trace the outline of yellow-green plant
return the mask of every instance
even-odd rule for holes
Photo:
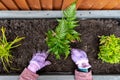
[[[106,36],[102,35],[104,36],[100,36],[100,46],[99,47],[100,51],[98,55],[98,58],[101,59],[102,59],[102,61],[113,64],[118,63],[120,63],[120,38],[119,38],[114,35]]]
[[[12,49],[21,45],[22,44],[18,44],[16,45],[14,44],[22,40],[23,38],[24,40],[24,37],[18,38],[20,37],[16,37],[12,42],[8,42],[5,34],[6,28],[2,27],[1,29],[2,35],[0,38],[0,59],[3,65],[4,70],[8,72],[8,70],[7,66],[11,67],[10,66],[11,61],[12,62],[13,57],[11,53],[11,49]]]
[[[55,30],[49,30],[47,34],[46,42],[47,42],[49,48],[49,52],[53,53],[54,55],[55,53],[56,59],[60,59],[61,54],[62,55],[66,56],[64,57],[67,58],[70,52],[70,43],[77,40],[79,41],[80,40],[79,35],[80,35],[76,30],[75,32],[75,27],[79,26],[78,25],[78,23],[77,25],[78,21],[76,21],[76,3],[73,3],[72,5],[67,8],[67,9],[63,11],[64,17],[63,15],[62,19],[56,20],[58,21],[58,25]]]

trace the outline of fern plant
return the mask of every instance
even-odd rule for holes
[[[62,19],[58,19],[57,22],[58,20],[58,25],[55,30],[49,30],[47,34],[46,42],[47,42],[49,48],[49,52],[53,53],[54,55],[55,53],[56,59],[60,59],[61,54],[62,55],[66,56],[64,57],[67,58],[70,52],[70,43],[76,41],[76,40],[78,41],[80,40],[79,36],[80,34],[76,31],[73,29],[78,26],[78,21],[76,21],[76,3],[74,3],[65,10],[63,12],[64,15]]]
[[[20,37],[16,37],[12,42],[8,42],[5,34],[6,28],[2,27],[1,29],[2,35],[0,38],[0,59],[3,65],[4,70],[8,72],[7,66],[11,67],[10,66],[11,61],[12,62],[13,57],[11,53],[11,49],[15,48],[16,47],[20,46],[20,44],[15,45],[15,43],[16,43],[22,40],[23,38],[24,40],[24,37],[18,38]]]
[[[120,38],[118,38],[114,35],[109,35],[111,36],[101,36],[100,39],[100,48],[99,46],[100,51],[98,55],[99,59],[102,59],[102,61],[113,64],[116,63],[120,63]]]

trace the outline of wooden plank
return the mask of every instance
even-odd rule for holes
[[[8,9],[13,10],[19,10],[19,8],[17,7],[13,1],[14,0],[1,0],[5,5]]]
[[[120,10],[120,0],[117,1],[119,1],[117,6],[116,6],[112,9],[116,10]]]
[[[120,0],[110,0],[110,1],[106,6],[101,9],[106,10],[110,10],[114,8],[114,7],[118,5],[119,1]]]
[[[53,8],[53,0],[40,0],[41,2],[41,6],[43,10],[52,10]]]
[[[112,0],[99,0],[95,1],[94,5],[91,7],[91,10],[100,10],[110,2]]]
[[[81,5],[84,0],[77,0],[76,9],[78,9],[80,5]]]
[[[56,10],[61,10],[62,5],[63,1],[64,0],[53,0],[53,9]]]
[[[66,8],[72,4],[72,3],[76,1],[77,0],[63,0],[62,10],[66,9]]]
[[[41,9],[40,0],[27,0],[27,2],[29,6],[32,10],[40,10]]]
[[[1,1],[0,4],[0,10],[8,10]]]
[[[92,7],[96,0],[83,0],[81,4],[78,8],[80,10],[88,10]]]
[[[25,10],[29,10],[29,8],[27,4],[26,0],[14,0],[16,4],[17,4],[20,9]]]

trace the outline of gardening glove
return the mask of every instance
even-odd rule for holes
[[[29,71],[30,69],[31,71],[36,73],[36,72],[46,66],[51,64],[51,62],[50,61],[46,61],[46,60],[48,56],[48,54],[47,53],[43,51],[44,52],[39,52],[34,55],[33,56],[28,67]]]
[[[90,66],[89,61],[86,54],[83,50],[77,49],[72,49],[71,52],[71,57],[72,59],[78,67],[79,70],[83,72],[88,72],[88,68],[89,70],[91,68],[91,64]]]

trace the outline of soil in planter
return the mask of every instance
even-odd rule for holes
[[[0,26],[5,26],[7,29],[6,36],[7,34],[8,41],[9,41],[13,40],[16,36],[20,36],[20,37],[24,36],[26,38],[19,43],[23,44],[19,47],[12,50],[13,52],[11,53],[15,56],[13,60],[12,67],[18,68],[20,70],[18,71],[10,70],[10,72],[9,74],[20,74],[23,70],[28,65],[31,58],[34,53],[38,50],[47,50],[48,48],[45,42],[45,37],[46,37],[45,33],[50,29],[54,29],[56,27],[57,23],[58,22],[54,19],[39,19],[35,20],[0,20]],[[91,19],[93,20],[80,20],[79,24],[81,25],[75,29],[81,33],[81,44],[80,42],[72,43],[71,46],[73,48],[78,48],[82,49],[86,51],[89,59],[92,66],[93,74],[120,74],[120,64],[116,64],[112,65],[107,63],[104,63],[100,60],[98,60],[98,56],[97,55],[99,51],[99,40],[98,36],[105,35],[115,34],[116,36],[120,37],[120,25],[119,27],[120,21],[118,20],[114,20],[108,19],[110,20],[100,19],[96,19],[98,20]],[[61,60],[56,60],[54,56],[51,53],[48,58],[52,63],[51,65],[46,67],[39,72],[37,73],[50,72],[62,72],[73,73],[73,72],[76,67],[69,55],[68,59],[64,60],[64,57],[61,57]],[[2,64],[0,61],[0,74],[7,74],[9,73],[4,72],[3,67],[2,69]]]

